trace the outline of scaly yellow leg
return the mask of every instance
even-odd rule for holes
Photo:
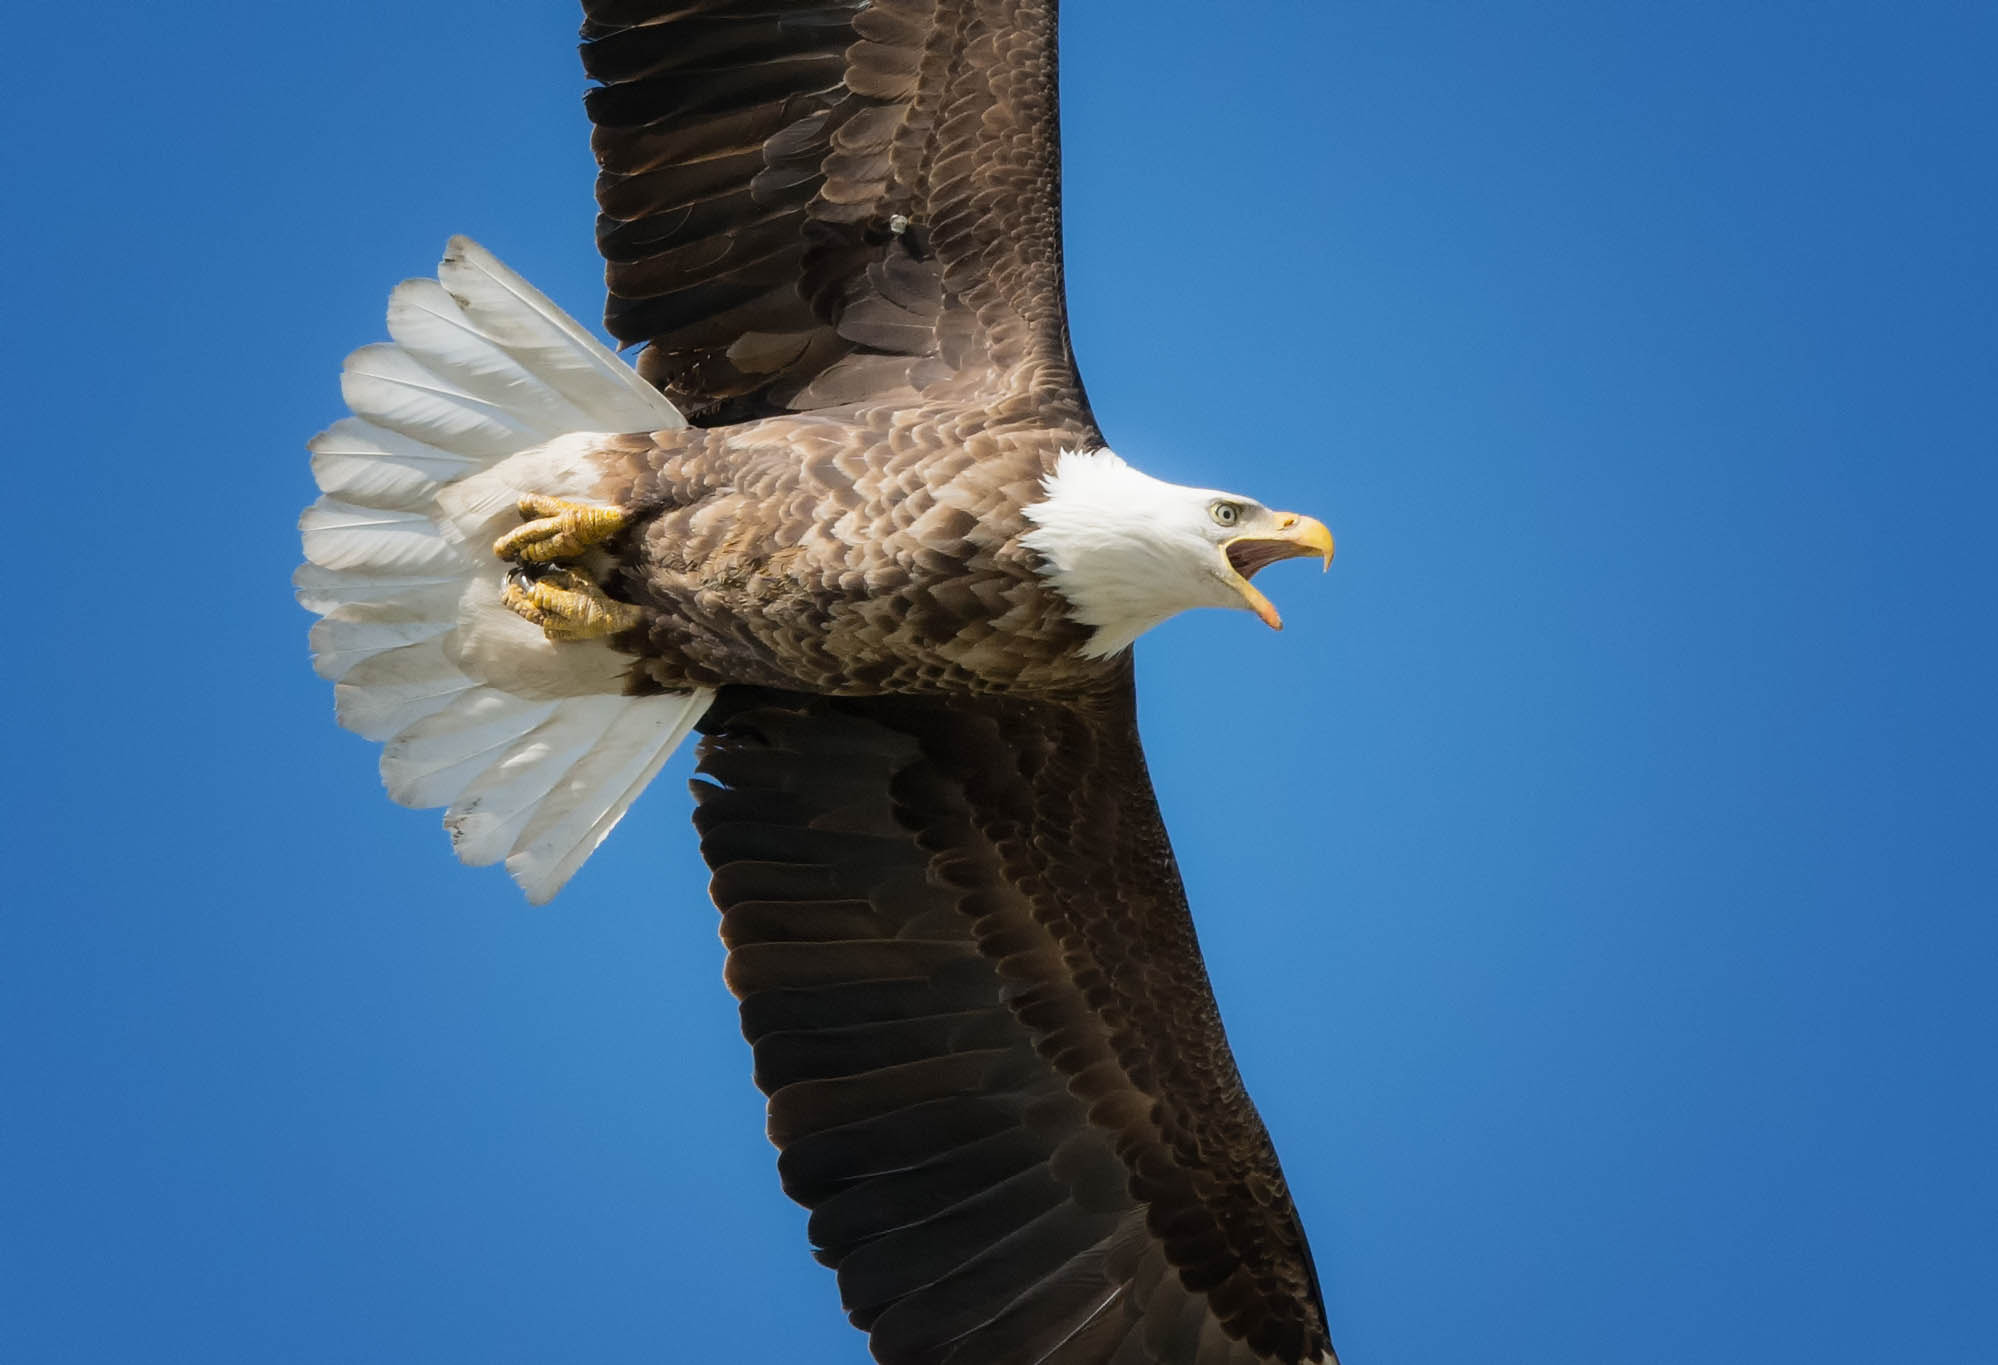
[[[592,506],[537,494],[528,494],[519,499],[517,506],[522,518],[534,518],[496,540],[492,549],[497,557],[525,564],[535,564],[575,558],[619,533],[629,524],[626,512],[621,508]]]
[[[589,640],[616,634],[637,624],[644,618],[640,608],[608,598],[601,587],[585,575],[566,569],[555,569],[534,578],[516,572],[508,575],[503,592],[503,605],[542,629],[550,640],[561,642]]]

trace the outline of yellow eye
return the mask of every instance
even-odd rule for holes
[[[1242,509],[1238,504],[1227,501],[1217,501],[1210,506],[1210,515],[1217,524],[1223,527],[1233,527],[1240,519]]]

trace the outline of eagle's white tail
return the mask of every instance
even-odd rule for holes
[[[380,765],[390,796],[406,806],[447,806],[445,823],[460,859],[476,865],[501,860],[536,904],[551,898],[594,850],[708,706],[712,693],[622,696],[627,659],[601,642],[556,643],[500,605],[505,566],[489,552],[493,536],[518,520],[513,501],[526,490],[587,501],[589,435],[680,427],[685,422],[666,399],[552,303],[475,243],[459,236],[450,242],[436,280],[409,280],[394,290],[387,315],[392,343],[363,347],[346,362],[341,392],[352,413],[310,442],[320,496],[300,520],[306,559],[294,579],[300,603],[323,618],[310,633],[317,670],[334,682],[340,723],[385,746]]]

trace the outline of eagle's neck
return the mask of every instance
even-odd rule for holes
[[[1043,479],[1044,500],[1025,508],[1025,516],[1037,526],[1021,542],[1041,556],[1043,574],[1068,602],[1074,617],[1094,630],[1081,651],[1084,657],[1103,658],[1128,648],[1138,636],[1169,617],[1194,606],[1231,604],[1227,591],[1213,578],[1210,550],[1185,532],[1182,513],[1193,490],[1145,475],[1106,448],[1089,452],[1063,451],[1054,472]]]

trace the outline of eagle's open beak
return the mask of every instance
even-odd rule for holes
[[[1328,529],[1319,520],[1293,513],[1278,512],[1271,514],[1277,529],[1275,534],[1244,535],[1224,542],[1223,549],[1246,605],[1269,627],[1280,630],[1282,626],[1280,615],[1266,597],[1248,581],[1262,567],[1281,560],[1308,555],[1321,556],[1327,570],[1334,556],[1334,541]]]

